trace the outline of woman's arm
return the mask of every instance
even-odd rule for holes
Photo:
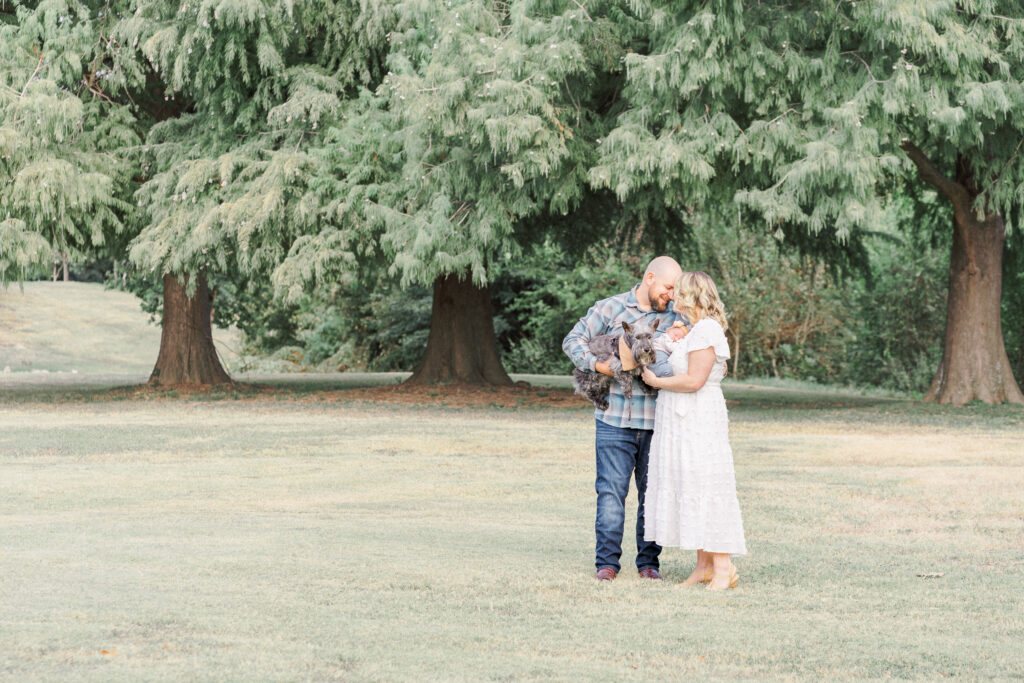
[[[643,369],[643,379],[649,385],[656,388],[679,392],[694,392],[700,389],[707,381],[716,359],[715,351],[711,346],[703,349],[693,351],[689,353],[688,370],[686,374],[667,377],[659,377],[647,367]]]

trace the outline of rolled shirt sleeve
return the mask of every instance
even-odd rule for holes
[[[585,316],[578,321],[563,341],[562,348],[577,369],[595,371],[596,357],[589,349],[589,342],[596,336],[603,334],[608,325],[597,304],[590,308]]]

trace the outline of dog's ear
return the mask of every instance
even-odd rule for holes
[[[652,332],[656,331],[661,321],[661,319],[656,319],[651,327]]]
[[[627,322],[623,321],[621,322],[622,326],[626,333],[632,334],[633,331],[631,327]]]

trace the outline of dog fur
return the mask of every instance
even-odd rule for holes
[[[623,334],[614,333],[597,336],[591,339],[588,345],[591,352],[597,357],[598,361],[607,361],[615,377],[592,371],[574,369],[573,376],[575,393],[585,397],[593,402],[599,410],[606,410],[608,406],[608,397],[612,380],[617,381],[625,398],[631,398],[633,394],[633,381],[634,377],[638,380],[641,388],[647,395],[653,395],[658,391],[644,382],[641,378],[642,368],[655,362],[656,354],[652,344],[654,333],[657,329],[660,320],[656,320],[650,327],[622,322]],[[621,361],[616,353],[619,343],[619,338],[623,336],[638,365],[632,370],[623,369]]]

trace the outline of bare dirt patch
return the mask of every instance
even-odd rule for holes
[[[485,387],[469,385],[449,385],[415,386],[397,385],[357,388],[327,392],[320,398],[342,400],[358,400],[405,405],[437,406],[459,408],[501,407],[506,408],[583,408],[589,403],[568,389],[534,387],[521,382],[507,387]]]

